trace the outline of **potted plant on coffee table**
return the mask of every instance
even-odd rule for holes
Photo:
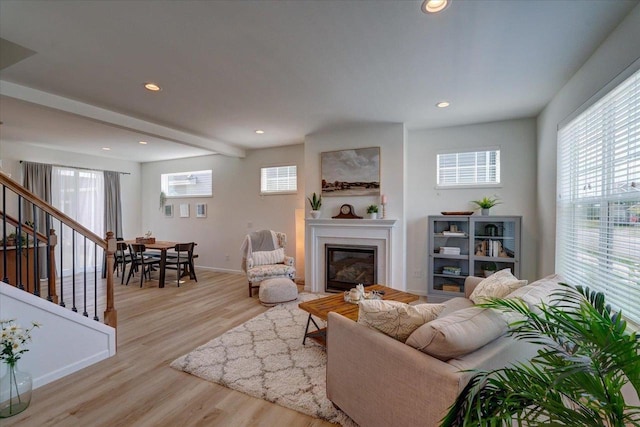
[[[494,206],[501,203],[497,196],[491,197],[486,197],[486,196],[479,200],[474,200],[470,202],[478,206],[481,210],[481,215],[489,215],[490,209]]]
[[[615,426],[640,425],[640,408],[625,400],[622,389],[629,384],[640,396],[640,341],[636,333],[628,330],[620,312],[613,312],[605,302],[604,294],[580,287],[574,289],[564,283],[565,289],[554,292],[550,304],[542,304],[533,310],[521,299],[493,299],[481,306],[516,313],[520,319],[510,324],[510,334],[515,339],[541,345],[536,355],[527,363],[521,363],[491,371],[480,371],[475,374],[450,408],[441,425],[446,427],[455,426]]]

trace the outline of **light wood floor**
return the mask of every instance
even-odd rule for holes
[[[330,426],[331,424],[201,379],[168,367],[171,361],[267,309],[258,303],[257,295],[249,299],[245,277],[240,275],[197,270],[199,283],[188,280],[178,288],[167,279],[167,286],[162,289],[157,288],[157,281],[147,281],[142,289],[138,284],[122,286],[117,282],[115,295],[118,318],[117,355],[111,358],[35,390],[30,407],[24,412],[12,418],[0,420],[0,426],[171,426]]]

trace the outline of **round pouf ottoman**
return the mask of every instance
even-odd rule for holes
[[[259,299],[262,304],[266,306],[274,306],[280,303],[282,303],[296,300],[298,296],[298,289],[296,284],[291,279],[285,278],[274,278],[270,279],[267,279],[261,282],[259,289]]]

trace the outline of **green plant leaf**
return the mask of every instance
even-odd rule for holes
[[[481,306],[517,314],[517,319],[511,323],[509,333],[513,338],[541,346],[536,355],[527,362],[499,370],[477,372],[452,405],[442,422],[442,426],[505,426],[509,425],[536,426],[613,426],[640,425],[640,408],[625,403],[622,393],[623,386],[629,382],[640,395],[640,342],[635,332],[629,333],[620,313],[613,313],[602,294],[583,287],[574,288],[561,283],[561,290],[552,293],[549,304],[542,304],[532,309],[520,299],[491,299]]]

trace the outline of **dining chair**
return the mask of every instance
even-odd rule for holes
[[[140,287],[142,287],[145,275],[148,275],[150,281],[151,277],[152,266],[160,264],[160,259],[152,257],[146,256],[145,255],[146,248],[144,244],[133,244],[129,244],[129,251],[131,258],[131,265],[126,283],[127,286],[130,279],[139,266],[141,270],[140,281]]]
[[[130,264],[132,259],[130,254],[128,252],[128,245],[124,242],[118,240],[115,255],[115,268],[117,276],[121,277],[121,284],[125,283],[124,282],[124,277],[127,264]]]
[[[187,243],[179,243],[174,246],[175,253],[171,254],[167,254],[165,265],[165,269],[175,269],[177,272],[177,286],[180,287],[180,278],[184,272],[188,272],[190,278],[197,281],[193,264],[193,258],[194,242]]]

